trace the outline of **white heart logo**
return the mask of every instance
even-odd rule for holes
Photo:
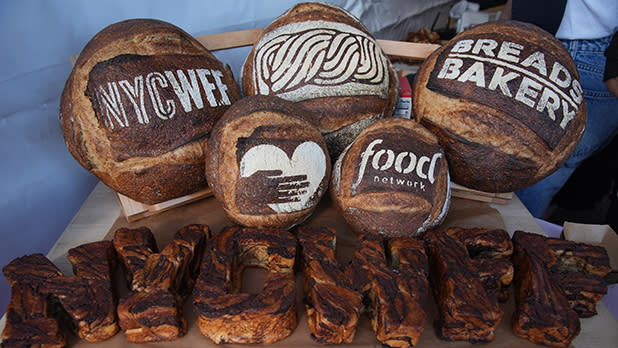
[[[321,147],[316,142],[308,141],[297,146],[291,158],[281,149],[275,145],[267,144],[255,146],[246,152],[243,156],[240,163],[240,176],[244,178],[249,177],[259,172],[277,172],[279,175],[267,177],[274,183],[278,183],[276,202],[266,204],[277,213],[287,213],[302,210],[308,208],[310,198],[314,196],[325,175],[326,169],[326,157]]]

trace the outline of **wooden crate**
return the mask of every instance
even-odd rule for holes
[[[212,196],[212,192],[209,188],[195,193],[153,205],[144,204],[117,193],[118,199],[122,214],[131,222],[186,204],[208,197]],[[262,32],[260,28],[215,34],[195,37],[198,41],[211,51],[221,50],[253,45]],[[384,53],[391,58],[401,58],[413,61],[422,61],[430,54],[440,46],[436,44],[415,43],[389,40],[377,40]],[[486,202],[507,204],[513,194],[494,194],[468,189],[460,185],[454,184],[451,189],[452,196]],[[72,56],[70,62],[75,63],[77,56]]]

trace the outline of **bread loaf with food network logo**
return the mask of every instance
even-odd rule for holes
[[[114,190],[140,202],[154,204],[195,192],[206,187],[204,163],[204,145],[213,126],[234,101],[240,98],[240,92],[229,67],[222,63],[195,39],[181,29],[169,23],[151,19],[132,19],[110,25],[95,35],[82,50],[67,81],[61,97],[60,122],[66,144],[70,152],[81,165]]]
[[[548,33],[533,25],[514,21],[484,24],[462,32],[427,58],[418,72],[413,87],[413,110],[415,118],[438,136],[446,154],[453,181],[471,188],[489,192],[506,192],[518,190],[534,184],[561,167],[574,150],[583,133],[586,116],[583,94],[575,64],[563,44]]]
[[[450,187],[449,170],[444,154],[436,136],[414,120],[393,117],[381,120],[368,127],[344,150],[335,163],[329,189],[333,202],[353,231],[360,234],[368,232],[380,233],[387,237],[408,236],[416,236],[441,223],[448,212],[450,201]]]

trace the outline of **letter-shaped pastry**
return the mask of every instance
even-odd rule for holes
[[[22,257],[14,260],[2,270],[13,287],[11,301],[7,313],[7,325],[3,334],[3,346],[10,346],[19,342],[25,346],[63,347],[66,343],[55,318],[46,318],[47,313],[61,310],[65,312],[71,327],[79,337],[89,342],[100,342],[113,336],[119,331],[116,315],[115,306],[116,300],[112,290],[111,273],[116,263],[116,256],[110,241],[99,241],[78,246],[68,251],[68,257],[73,266],[75,275],[67,277],[43,255],[37,254]],[[48,311],[49,302],[62,308],[52,308]]]
[[[426,319],[425,302],[428,297],[427,262],[422,243],[411,238],[405,237],[396,238],[389,245],[389,249],[393,262],[392,266],[388,266],[381,236],[377,233],[367,233],[359,236],[351,267],[348,269],[355,285],[364,297],[365,310],[370,316],[372,327],[379,342],[391,347],[410,347],[415,346],[424,330]]]
[[[234,226],[224,229],[220,235],[216,236],[206,249],[199,276],[193,292],[194,306],[198,314],[197,323],[201,333],[218,344],[225,343],[271,343],[281,340],[290,335],[297,325],[296,310],[296,286],[294,272],[294,262],[296,254],[296,238],[284,229],[263,229]],[[243,270],[247,267],[261,267],[268,271],[264,283],[263,290],[257,294],[239,293]]]
[[[581,328],[578,316],[587,317],[593,315],[590,302],[593,308],[597,301],[607,290],[602,277],[611,271],[607,254],[603,248],[590,246],[569,241],[562,241],[532,233],[517,231],[513,234],[515,275],[515,292],[516,308],[511,321],[513,333],[518,336],[523,337],[535,343],[555,347],[567,347],[579,333]]]
[[[57,319],[48,316],[48,305],[47,296],[38,291],[38,286],[50,278],[62,276],[61,271],[42,254],[32,254],[15,259],[3,268],[3,272],[11,287],[11,299],[6,312],[6,324],[2,334],[2,347],[32,347],[36,346],[58,348],[66,346],[66,340],[61,330]]]
[[[362,298],[360,293],[355,290],[349,278],[345,276],[345,271],[335,258],[336,233],[333,228],[321,227],[303,227],[298,229],[297,237],[302,251],[302,268],[305,297],[305,307],[308,319],[308,323],[313,339],[322,344],[330,344],[351,343],[354,338],[360,313],[361,302]]]
[[[130,292],[120,300],[117,308],[120,327],[124,330],[127,341],[136,343],[173,340],[183,336],[186,331],[186,322],[182,312],[184,300],[191,290],[195,275],[195,266],[201,259],[206,239],[210,238],[210,231],[207,225],[189,225],[176,232],[173,240],[158,254],[154,237],[149,229],[144,227],[136,229],[122,228],[116,231],[113,241],[116,250],[122,259],[130,286]]]
[[[508,267],[499,267],[496,271],[491,271],[489,260],[509,257],[513,250],[508,235],[504,230],[463,229],[454,227],[444,230],[432,230],[427,232],[424,238],[426,245],[431,267],[432,288],[437,306],[439,316],[436,320],[436,328],[438,335],[444,339],[454,341],[486,342],[494,340],[494,332],[504,315],[503,311],[491,297],[483,285],[490,284],[490,288],[502,287],[503,282],[510,283],[508,276]],[[503,278],[502,273],[506,274],[503,281],[490,282],[492,272],[497,273],[497,279]],[[478,255],[487,255],[487,260],[483,261],[483,256],[479,262]]]

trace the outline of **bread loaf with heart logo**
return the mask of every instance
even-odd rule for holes
[[[442,149],[438,143],[437,137],[424,127],[413,120],[392,117],[378,121],[363,131],[352,144],[348,146],[335,162],[329,191],[335,204],[349,226],[355,233],[378,232],[388,237],[405,236],[415,236],[441,223],[448,211],[450,200],[450,182],[448,165]]]
[[[391,116],[396,105],[398,94],[398,80],[390,63],[373,36],[359,20],[338,6],[324,3],[309,2],[297,4],[274,21],[264,30],[246,59],[242,71],[242,87],[245,95],[275,95],[287,100],[299,103],[308,110],[310,119],[323,133],[333,159],[366,127],[381,118]]]
[[[413,112],[417,120],[438,136],[448,159],[453,181],[474,189],[490,192],[506,192],[519,190],[537,182],[562,166],[574,150],[583,133],[586,117],[586,109],[576,67],[564,45],[550,34],[531,24],[512,21],[480,25],[461,33],[428,57],[418,72],[413,87]]]
[[[234,101],[240,98],[240,92],[230,69],[187,33],[172,24],[152,19],[132,19],[113,24],[103,29],[88,42],[79,56],[67,81],[61,97],[60,123],[68,150],[81,165],[114,190],[140,202],[154,204],[195,192],[207,187],[204,172],[204,145],[213,126]]]
[[[293,103],[274,96],[250,96],[240,100],[231,107],[216,125],[209,139],[206,156],[206,170],[208,183],[230,219],[239,224],[252,227],[277,227],[288,228],[302,221],[310,215],[327,189],[331,168],[330,159],[326,144],[319,130],[302,117],[306,115],[306,111]]]

